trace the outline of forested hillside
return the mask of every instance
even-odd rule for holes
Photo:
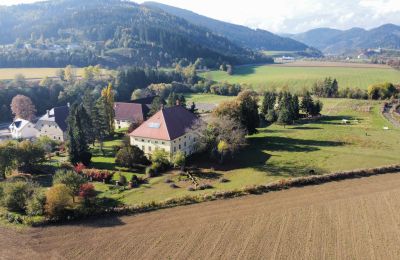
[[[320,28],[311,30],[301,34],[293,35],[292,38],[319,49],[326,53],[337,54],[341,54],[352,53],[361,49],[375,48],[394,49],[400,49],[400,26],[392,24],[386,24],[370,30],[366,30],[361,28],[354,28],[347,30],[339,30],[327,28]]]
[[[301,51],[303,52],[307,50],[310,54],[319,55],[319,51],[315,50],[312,50],[306,45],[290,38],[282,37],[267,31],[259,29],[255,30],[244,26],[224,22],[200,15],[190,11],[163,4],[155,2],[146,2],[142,5],[150,7],[159,8],[168,13],[185,19],[194,24],[202,26],[210,30],[219,35],[225,37],[240,46],[252,49],[282,51]]]
[[[168,66],[182,59],[186,59],[193,62],[198,58],[203,58],[204,65],[209,67],[216,66],[224,62],[234,64],[261,62],[271,62],[268,58],[243,48],[223,37],[219,36],[204,28],[192,24],[183,19],[163,12],[157,8],[141,6],[132,2],[117,0],[55,0],[40,3],[7,7],[0,7],[0,67],[59,67],[69,64],[80,66],[99,64],[112,67],[123,65],[154,66]]]

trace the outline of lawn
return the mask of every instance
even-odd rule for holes
[[[203,170],[196,175],[200,183],[212,184],[212,189],[194,192],[186,190],[192,184],[184,177],[179,176],[178,172],[172,172],[159,177],[150,179],[148,183],[134,189],[122,191],[112,188],[112,185],[96,184],[96,189],[102,193],[99,195],[119,200],[130,205],[154,201],[162,201],[170,198],[188,195],[211,193],[220,190],[232,190],[255,184],[264,184],[281,179],[307,175],[312,170],[317,174],[321,174],[336,171],[373,167],[399,163],[400,145],[400,129],[394,129],[381,115],[379,111],[380,103],[372,101],[341,99],[323,99],[324,105],[323,118],[313,122],[303,122],[293,126],[286,127],[275,125],[260,129],[258,134],[248,137],[249,146],[232,160],[224,165],[209,164],[207,159],[191,163]],[[94,162],[101,166],[110,166],[114,165],[113,157],[105,158],[94,156]],[[124,169],[116,168],[110,168],[128,176],[132,174],[143,176],[143,172],[130,173]],[[180,188],[171,188],[165,179],[171,179]],[[222,183],[218,180],[225,177],[230,182]],[[346,125],[342,124],[342,119],[348,119],[350,123]],[[106,146],[110,147],[117,141],[110,141]],[[391,130],[383,130],[383,126],[388,126]],[[206,95],[205,99],[210,97]]]
[[[234,96],[225,96],[210,94],[185,94],[185,97],[187,104],[192,104],[190,103],[194,102],[197,104],[218,104],[224,101],[231,100],[235,98]]]
[[[25,76],[26,79],[41,79],[47,77],[56,77],[56,72],[60,69],[58,68],[3,68],[1,69],[0,70],[0,80],[10,80],[15,78],[15,75],[21,74]],[[76,69],[77,76],[81,76],[83,72],[82,69]]]
[[[315,82],[329,76],[338,79],[340,89],[345,87],[367,89],[368,86],[375,83],[379,83],[387,81],[394,83],[400,83],[400,72],[396,70],[383,66],[379,67],[354,65],[332,66],[322,66],[319,64],[310,62],[306,64],[302,63],[299,65],[282,65],[244,66],[235,68],[235,73],[231,76],[222,71],[213,71],[200,74],[202,76],[219,82],[240,83],[245,83],[250,84],[257,90],[262,90],[268,88],[275,88],[279,89],[286,86],[291,90],[300,90],[304,88],[311,88]]]

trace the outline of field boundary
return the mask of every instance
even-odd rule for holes
[[[257,185],[247,186],[241,189],[225,191],[218,191],[210,194],[200,195],[189,195],[178,198],[174,198],[159,202],[154,202],[139,204],[139,205],[110,208],[103,208],[85,215],[76,216],[67,218],[71,220],[80,220],[84,218],[89,218],[113,216],[123,216],[140,214],[153,211],[181,206],[183,206],[219,200],[235,198],[249,195],[262,194],[294,188],[317,185],[331,182],[357,178],[368,177],[375,175],[394,173],[400,172],[400,164],[398,165],[392,165],[375,168],[363,169],[330,173],[321,175],[314,175],[289,179],[285,179],[264,185]],[[33,224],[34,227],[45,226],[51,224],[58,224],[65,221],[55,220],[47,220]]]

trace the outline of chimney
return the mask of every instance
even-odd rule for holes
[[[67,105],[68,109],[70,107],[70,103],[68,101]]]
[[[47,116],[50,117],[50,110],[46,110]]]

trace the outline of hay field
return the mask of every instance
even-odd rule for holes
[[[15,231],[0,227],[0,258],[5,259],[236,259],[397,259],[400,254],[400,174],[387,174],[378,176],[334,182],[316,186],[297,188],[266,194],[162,210],[135,216],[97,220],[91,220],[73,225],[58,226]]]
[[[376,83],[381,83],[386,81],[398,84],[400,83],[400,72],[389,67],[381,65],[368,64],[346,63],[300,61],[291,63],[257,66],[244,66],[235,68],[235,73],[231,76],[222,71],[214,71],[202,73],[202,77],[221,82],[226,81],[232,83],[244,83],[251,84],[255,90],[261,90],[271,88],[275,88],[280,89],[287,86],[290,90],[297,91],[307,88],[310,89],[316,81],[322,80],[326,77],[332,77],[337,79],[339,83],[339,88],[356,88],[367,89],[369,85]]]
[[[1,68],[0,71],[0,80],[11,80],[15,78],[15,75],[21,74],[25,76],[25,78],[29,80],[40,79],[47,77],[56,77],[56,72],[60,69],[58,68]],[[82,69],[76,69],[77,76],[81,76],[82,74]]]

